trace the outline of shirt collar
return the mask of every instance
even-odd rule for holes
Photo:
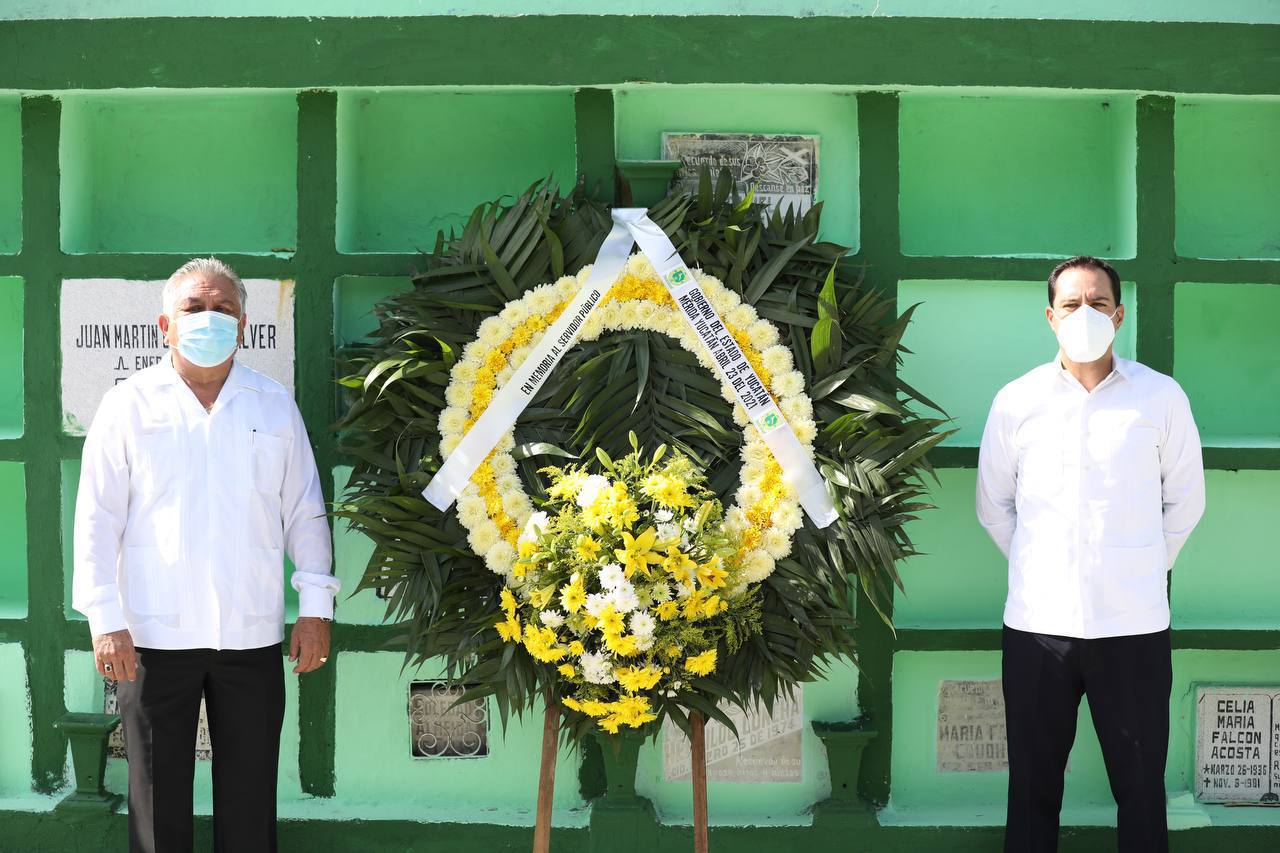
[[[1112,373],[1127,381],[1132,381],[1134,362],[1120,357],[1113,352],[1113,368]],[[1060,353],[1048,365],[1053,368],[1057,377],[1065,381],[1079,385],[1078,380],[1061,364]]]
[[[237,360],[232,363],[231,369],[225,384],[232,385],[257,391],[257,386],[253,379],[252,373]],[[163,384],[171,384],[180,382],[181,378],[178,374],[172,362],[172,350],[157,365],[160,369],[160,374],[157,378]]]

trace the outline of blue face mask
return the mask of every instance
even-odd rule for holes
[[[206,311],[179,316],[176,322],[178,337],[177,349],[185,359],[200,367],[213,367],[223,363],[232,355],[238,345],[239,319],[214,311]]]

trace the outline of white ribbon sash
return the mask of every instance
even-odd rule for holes
[[[822,477],[749,362],[664,232],[647,217],[645,208],[613,209],[614,226],[602,245],[586,282],[493,399],[423,491],[426,499],[442,511],[456,500],[475,471],[529,403],[565,353],[576,343],[583,325],[615,281],[625,265],[634,241],[653,265],[680,310],[710,354],[722,381],[729,385],[766,442],[808,516],[820,529],[829,525],[838,517]]]

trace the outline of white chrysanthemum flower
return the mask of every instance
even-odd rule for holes
[[[762,500],[763,496],[763,492],[758,484],[758,481],[748,480],[742,484],[737,493],[736,502],[741,506],[749,508],[754,506]]]
[[[783,559],[790,554],[792,547],[792,538],[790,533],[776,528],[771,528],[763,534],[761,542],[764,550],[775,560]]]
[[[450,371],[450,377],[452,382],[474,382],[478,371],[478,365],[472,362],[463,360],[456,363]]]
[[[560,611],[548,609],[540,611],[539,617],[544,626],[554,629],[561,627],[564,623],[564,616]]]
[[[675,588],[675,594],[677,598],[682,599],[687,598],[691,593],[690,587],[684,584],[678,584]]]
[[[548,313],[558,301],[554,288],[550,286],[543,286],[534,290],[526,297],[529,313],[534,316]]]
[[[632,329],[639,327],[649,312],[645,306],[649,304],[632,300],[622,304],[618,320],[625,329]]]
[[[670,600],[672,596],[672,590],[669,584],[663,582],[655,585],[650,591],[650,598],[653,604],[658,604]]]
[[[653,646],[655,641],[653,635],[649,635],[645,636],[636,636],[636,648],[642,652],[650,650]]]
[[[458,499],[458,509],[460,513],[464,511],[478,511],[483,513],[486,509],[485,501],[473,484],[469,484],[471,488],[464,490]]]
[[[793,369],[793,359],[791,351],[787,346],[775,345],[763,351],[761,355],[762,364],[774,378]]]
[[[660,523],[656,526],[657,536],[660,541],[675,541],[680,535],[680,526],[673,522]]]
[[[582,668],[584,680],[596,684],[612,684],[615,680],[611,665],[607,655],[603,653],[584,653],[579,660]]]
[[[587,613],[594,617],[598,616],[603,609],[610,603],[607,593],[592,593],[585,598],[584,608]]]
[[[506,454],[514,449],[514,437],[513,432],[510,432],[500,437],[497,442],[494,449],[501,454]],[[514,471],[514,467],[510,470]]]
[[[514,474],[495,475],[495,483],[497,488],[500,493],[515,492],[523,492],[522,484],[518,476]]]
[[[586,508],[592,503],[603,489],[611,487],[608,479],[601,475],[594,474],[588,476],[583,482],[576,497],[576,501],[579,507]]]
[[[763,467],[772,457],[772,452],[762,438],[756,433],[754,440],[749,434],[742,449],[742,457],[746,467],[742,474],[744,479],[761,476],[763,472]],[[754,432],[754,426],[747,428]],[[753,473],[749,474],[746,469],[750,469]]]
[[[657,273],[648,257],[642,253],[638,252],[631,255],[626,266],[627,271],[639,278],[657,278]]]
[[[483,556],[500,540],[500,534],[498,528],[491,521],[487,520],[470,529],[468,540],[474,553]]]
[[[581,325],[580,336],[581,340],[590,341],[597,339],[605,328],[602,317],[598,313],[594,313]]]
[[[683,530],[691,532],[696,529],[697,522],[696,521],[696,517],[691,515],[686,517],[681,523]]]
[[[481,366],[489,348],[484,346],[477,341],[472,341],[464,346],[461,356],[462,360],[470,364],[477,369]]]
[[[484,522],[487,518],[487,511],[482,501],[478,508],[474,505],[469,505],[465,506],[459,503],[457,513],[460,523],[469,530],[474,527]]]
[[[549,515],[545,512],[539,511],[531,514],[520,535],[518,541],[522,542],[527,541],[531,541],[536,542],[539,536],[543,533],[547,532],[550,528],[551,521]]]
[[[780,332],[774,324],[761,318],[751,325],[747,331],[752,344],[759,350],[764,350],[777,344],[780,339]]]
[[[618,613],[628,613],[639,607],[638,596],[634,587],[630,582],[624,582],[608,592],[608,601]]]
[[[673,513],[670,509],[660,508],[654,512],[654,516],[655,520],[661,523],[670,522],[673,517]]]
[[[517,475],[517,468],[514,458],[507,453],[498,452],[490,460],[490,466],[496,476]]]
[[[509,364],[500,370],[496,376],[496,383],[499,388],[505,385],[510,378],[514,375],[514,368]]]
[[[509,363],[518,369],[529,356],[532,350],[532,345],[526,345],[513,350],[509,357]]]
[[[492,316],[485,319],[480,325],[477,331],[477,341],[483,346],[487,348],[497,347],[510,336],[512,330],[509,324],[497,316]]]
[[[449,406],[464,409],[469,407],[473,394],[474,382],[453,381],[446,387],[445,398],[446,402]]]
[[[517,300],[507,304],[505,308],[500,312],[498,316],[513,327],[513,328],[523,322],[529,315],[527,307],[523,304],[523,300]]]
[[[708,300],[719,316],[724,317],[742,303],[739,296],[733,291],[723,286],[710,289],[705,289]]]
[[[454,451],[460,442],[462,437],[459,435],[448,435],[442,437],[440,444],[440,455],[442,459],[447,459],[450,454]]]
[[[733,409],[733,418],[737,426],[744,427],[750,422],[745,408],[739,403],[735,403]]]
[[[781,502],[774,510],[771,516],[772,527],[785,531],[794,531],[801,526],[803,519],[801,509],[792,502]]]
[[[638,637],[647,637],[652,635],[656,627],[656,622],[652,615],[646,611],[640,610],[631,614],[629,621],[631,632]]]
[[[582,273],[589,273],[589,269],[585,268],[577,276],[567,275],[558,280],[556,284],[556,293],[562,300],[571,298],[588,279]]]
[[[750,305],[743,303],[734,308],[725,315],[724,319],[727,325],[740,330],[746,330],[759,319],[756,310]]]
[[[816,438],[817,430],[816,423],[810,419],[805,419],[791,426],[798,440],[803,444],[811,444]]]
[[[811,400],[804,393],[792,396],[786,396],[780,402],[779,406],[789,423],[793,423],[813,418],[813,409]]]
[[[460,433],[463,431],[467,417],[465,412],[458,406],[448,406],[441,414],[439,418],[438,425],[440,431],[442,435]]]
[[[741,527],[749,524],[743,507],[734,505],[725,512],[725,524]]]
[[[773,571],[775,566],[774,559],[765,551],[756,548],[744,556],[742,567],[741,578],[745,583],[757,583],[768,577]]]
[[[517,555],[515,550],[511,544],[504,540],[500,540],[485,552],[485,562],[494,571],[500,574],[508,574]]]
[[[601,568],[599,572],[599,581],[602,587],[607,590],[612,590],[628,582],[622,566],[616,563],[608,563]]]
[[[791,397],[802,393],[805,389],[804,376],[794,369],[782,374],[774,376],[772,388],[775,397]]]

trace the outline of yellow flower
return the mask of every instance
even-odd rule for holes
[[[641,492],[651,499],[664,506],[672,508],[679,508],[692,506],[694,502],[692,497],[688,495],[686,484],[677,478],[665,473],[648,475],[641,483]]]
[[[581,558],[588,562],[594,561],[601,549],[601,545],[593,538],[584,534],[577,539],[576,551]]]
[[[564,697],[560,700],[562,705],[572,710],[581,712],[583,707],[577,700],[571,697]]]
[[[587,476],[586,471],[574,471],[563,476],[555,483],[547,489],[548,495],[553,498],[563,500],[571,498],[577,494]]]
[[[554,630],[547,628],[540,629],[531,622],[525,625],[524,638],[524,645],[528,652],[538,661],[548,663],[557,661],[564,657],[567,652],[565,648],[556,645],[556,636]]]
[[[707,599],[702,608],[702,613],[705,618],[710,618],[723,611],[728,608],[728,603],[719,597],[719,595],[714,594]]]
[[[598,615],[598,622],[599,628],[605,635],[614,634],[620,634],[624,627],[624,620],[622,614],[618,613],[612,605],[606,605]]]
[[[531,606],[538,610],[544,609],[550,602],[555,592],[555,585],[552,584],[540,589],[536,589],[530,592],[530,602]]]
[[[505,621],[497,623],[495,626],[504,642],[519,642],[522,632],[522,627],[519,621],[512,617]]]
[[[679,657],[681,653],[681,648],[675,644],[669,644],[663,650],[664,657],[673,658]]]
[[[581,711],[592,717],[602,716],[610,712],[610,704],[593,700],[586,700],[581,703]]]
[[[579,640],[573,640],[568,644],[569,654],[576,656],[582,656],[585,652],[585,647]]]
[[[717,651],[713,648],[699,655],[688,657],[685,661],[684,666],[687,671],[696,675],[706,675],[714,671],[716,664]]]
[[[509,620],[514,620],[518,605],[516,600],[509,588],[504,587],[501,591],[500,596],[500,603]]]
[[[678,602],[674,600],[668,600],[657,605],[655,612],[661,621],[669,621],[677,615],[679,608]]]
[[[631,693],[651,689],[655,685],[662,675],[661,669],[653,666],[641,667],[623,667],[615,669],[615,675],[624,689]]]
[[[717,589],[724,586],[728,573],[721,565],[722,561],[719,556],[715,556],[709,561],[698,566],[698,580],[705,587],[712,589]]]
[[[695,621],[701,617],[702,608],[705,601],[701,590],[693,590],[684,600],[682,611],[683,616],[686,620]]]
[[[562,587],[560,594],[561,601],[567,612],[571,613],[575,613],[584,605],[586,598],[586,594],[580,577]]]
[[[618,633],[609,632],[603,635],[606,648],[611,653],[620,657],[629,657],[637,655],[640,651],[637,639],[634,635],[622,635]]]
[[[518,542],[517,551],[520,558],[527,561],[530,558],[537,552],[537,542],[530,540],[522,540]]]
[[[662,562],[663,569],[673,576],[675,582],[682,583],[689,579],[693,570],[697,567],[697,564],[676,546],[668,546],[666,558]]]
[[[615,549],[615,555],[624,568],[625,574],[629,579],[637,570],[646,577],[649,577],[648,565],[652,563],[658,563],[662,561],[662,557],[652,550],[658,533],[654,527],[649,526],[636,538],[627,532],[622,533],[624,548]]]
[[[573,678],[576,673],[574,666],[566,663],[559,666],[558,671],[559,673],[567,678]]]

